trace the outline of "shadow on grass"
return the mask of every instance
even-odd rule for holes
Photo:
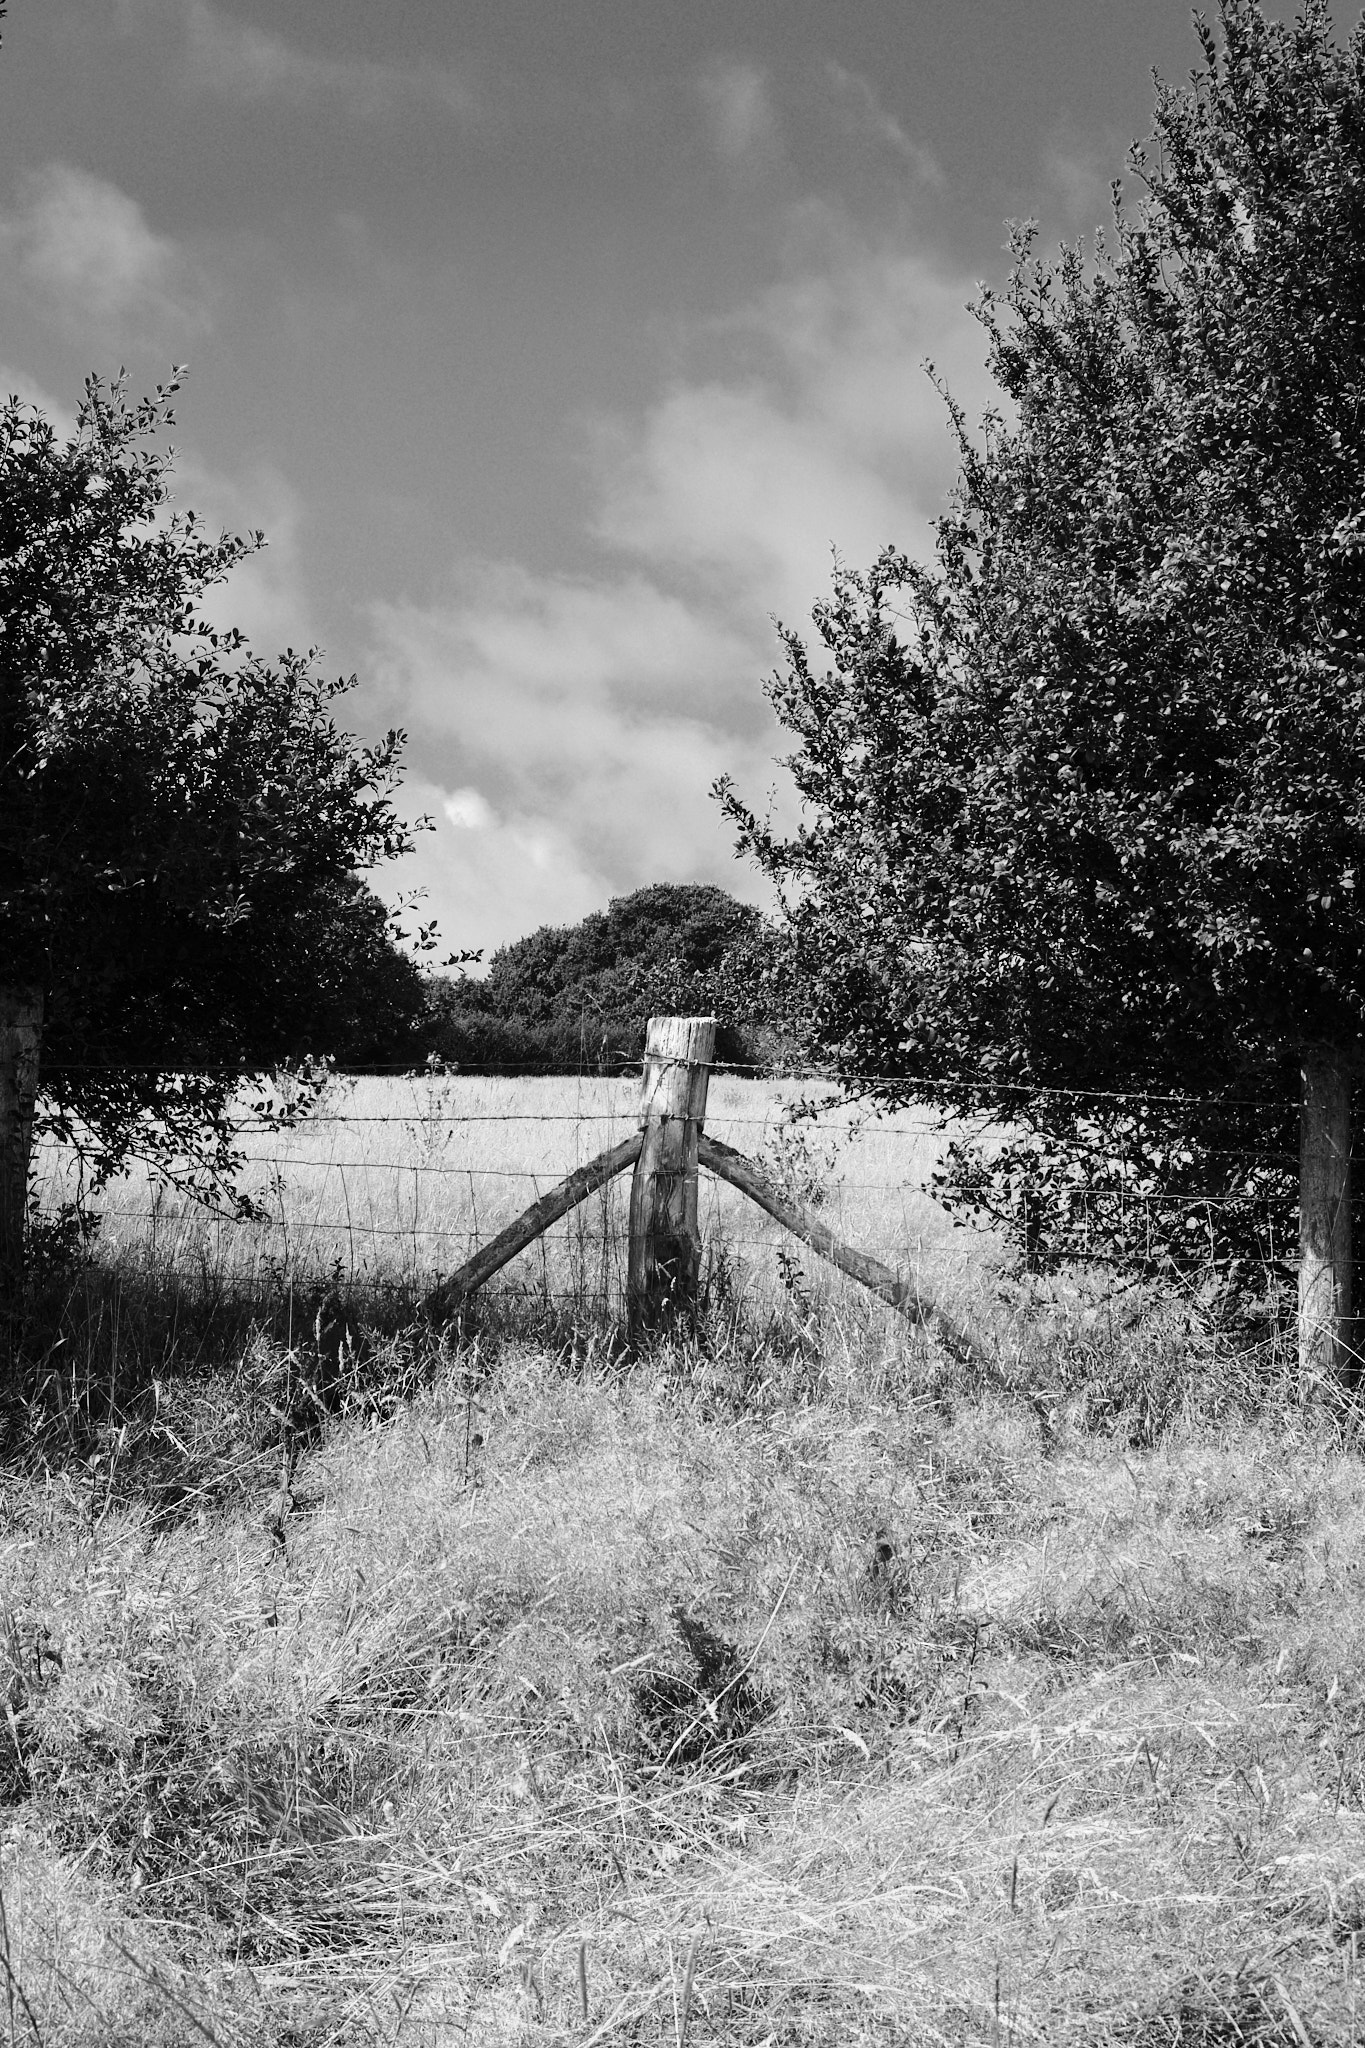
[[[1296,2010],[1282,1984],[1273,1979],[1263,1984],[1239,1979],[1224,1985],[1192,1983],[1174,2005],[1131,2022],[1116,2038],[1117,2048],[1330,2048],[1335,2048],[1340,2035],[1320,2032]]]
[[[135,1249],[110,1258],[36,1259],[29,1271],[23,1296],[0,1324],[0,1457],[86,1485],[93,1519],[110,1506],[138,1500],[159,1516],[178,1517],[232,1501],[265,1485],[319,1434],[328,1417],[355,1399],[399,1401],[450,1358],[440,1334],[416,1326],[412,1303],[399,1290],[380,1286],[347,1301],[326,1281],[297,1285],[282,1271],[263,1285],[228,1277],[208,1264],[187,1270]]]

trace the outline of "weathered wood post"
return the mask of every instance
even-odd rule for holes
[[[1355,1065],[1353,1058],[1325,1045],[1307,1049],[1302,1060],[1303,1087],[1300,1153],[1300,1247],[1298,1304],[1298,1353],[1301,1384],[1339,1379],[1351,1384],[1359,1377],[1353,1348],[1350,1162],[1352,1095]]]
[[[17,1285],[23,1266],[28,1180],[42,1028],[43,1000],[41,989],[0,989],[0,1303]]]
[[[650,1019],[647,1034],[641,1104],[641,1151],[633,1173],[629,1213],[628,1324],[631,1341],[658,1330],[694,1309],[702,1248],[698,1220],[698,1145],[705,1114],[710,1066],[715,1051],[715,1017],[667,1017]]]

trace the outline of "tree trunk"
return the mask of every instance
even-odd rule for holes
[[[0,1305],[14,1292],[22,1275],[33,1118],[37,1088],[43,1012],[42,991],[34,988],[0,989]]]
[[[1351,1107],[1355,1060],[1351,1055],[1329,1046],[1314,1046],[1304,1053],[1300,1164],[1300,1250],[1298,1308],[1298,1348],[1301,1385],[1330,1380],[1354,1381],[1357,1376],[1351,1316],[1352,1284],[1350,1190]]]

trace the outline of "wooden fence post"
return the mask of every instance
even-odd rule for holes
[[[41,989],[0,989],[0,1302],[17,1287],[23,1264],[28,1180],[43,1017],[43,998]]]
[[[1298,1322],[1299,1373],[1305,1386],[1342,1377],[1350,1385],[1359,1377],[1352,1344],[1351,1117],[1354,1065],[1351,1056],[1320,1045],[1306,1050],[1302,1062],[1303,1088],[1300,1153],[1300,1244]]]
[[[629,1213],[628,1324],[632,1341],[692,1312],[695,1304],[701,1249],[697,1209],[698,1145],[705,1114],[710,1065],[714,1054],[716,1018],[651,1018],[647,1032],[641,1106],[641,1151],[633,1173]]]

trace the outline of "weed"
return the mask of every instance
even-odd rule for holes
[[[785,1114],[762,1151],[759,1162],[779,1194],[802,1208],[820,1209],[830,1201],[838,1185],[844,1148],[837,1137],[818,1136],[811,1126],[808,1105],[799,1105]]]
[[[689,1770],[725,1759],[734,1764],[747,1758],[753,1733],[772,1709],[752,1680],[738,1647],[679,1604],[672,1612],[680,1651],[671,1663],[642,1673],[631,1687],[635,1707],[643,1725],[647,1750],[653,1760],[667,1769]]]

